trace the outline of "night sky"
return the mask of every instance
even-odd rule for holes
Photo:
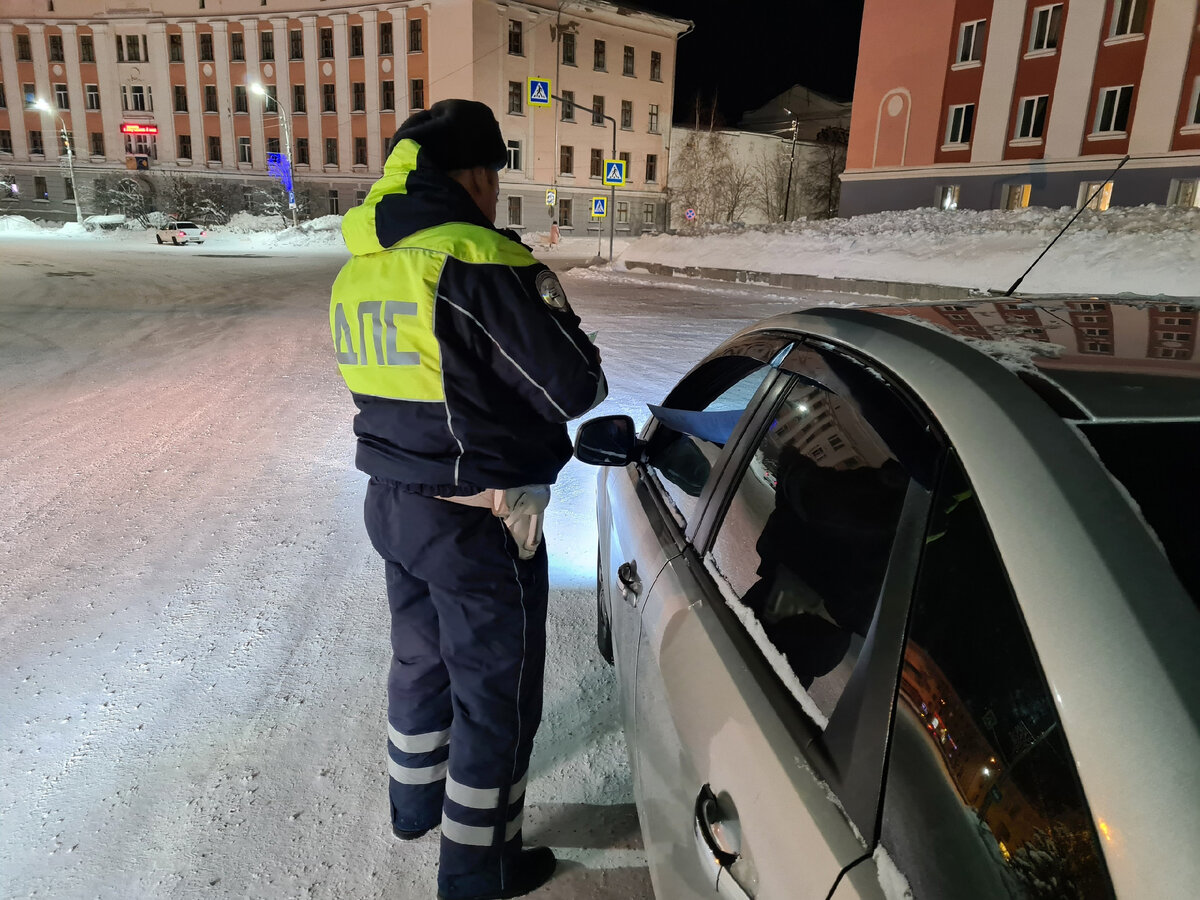
[[[634,5],[695,22],[695,31],[679,39],[674,116],[677,122],[693,121],[697,100],[707,120],[707,111],[715,104],[718,115],[717,124],[734,125],[745,111],[752,110],[797,83],[842,101],[852,99],[863,0],[740,0],[635,0]]]

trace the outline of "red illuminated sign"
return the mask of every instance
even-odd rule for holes
[[[135,123],[122,123],[120,127],[121,132],[125,134],[141,134],[156,135],[159,128],[155,125],[146,125]]]

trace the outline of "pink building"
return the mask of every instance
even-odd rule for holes
[[[1200,2],[1181,0],[866,0],[841,210],[844,215],[937,205],[978,209],[1079,205],[1100,188],[1092,206],[1156,204],[1200,206]],[[1108,177],[1126,153],[1132,158],[1114,178]]]

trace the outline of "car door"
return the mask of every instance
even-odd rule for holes
[[[853,897],[854,884],[887,881],[920,897],[1021,898],[1059,897],[1104,898],[1114,895],[1096,830],[1058,714],[983,511],[957,459],[951,454],[935,498],[908,627],[882,811],[881,848],[834,893],[837,900]]]
[[[734,449],[682,552],[668,561],[642,605],[634,703],[641,814],[652,878],[659,900],[723,897],[826,898],[842,873],[869,855],[876,831],[886,740],[903,631],[939,451],[913,411],[858,362],[802,345],[790,351],[782,367],[798,376],[781,379]],[[863,888],[862,896],[879,896],[877,884]]]
[[[633,692],[641,606],[660,571],[685,547],[687,530],[696,524],[706,499],[705,490],[715,484],[727,440],[712,440],[683,434],[653,419],[645,432],[653,446],[659,449],[659,473],[653,476],[643,464],[633,464],[622,469],[604,470],[599,511],[600,539],[599,575],[607,604],[624,728],[631,748],[634,740]],[[763,401],[777,372],[770,360],[791,344],[791,338],[782,335],[733,346],[696,367],[664,400],[664,407],[680,413],[694,413],[706,423],[708,438],[722,438],[726,428],[732,436],[740,419]],[[631,753],[634,777],[638,778],[636,755]]]

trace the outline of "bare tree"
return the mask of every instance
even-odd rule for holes
[[[827,127],[818,133],[816,141],[808,145],[807,161],[803,168],[800,180],[800,192],[806,213],[814,218],[829,218],[837,215],[840,201],[840,174],[845,170],[848,133],[845,128]]]
[[[689,132],[683,144],[674,155],[670,175],[670,195],[672,202],[695,209],[699,222],[736,222],[749,208],[753,181],[752,168],[734,158],[729,137],[715,130],[703,130],[698,128]]]
[[[757,205],[769,222],[783,222],[789,163],[789,151],[787,146],[781,143],[777,146],[763,149],[752,166],[753,190],[757,198]]]

